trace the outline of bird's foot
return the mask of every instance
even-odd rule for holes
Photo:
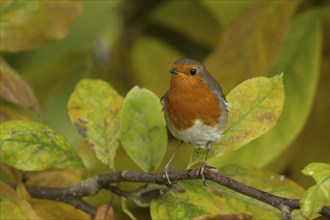
[[[199,169],[198,168],[197,175],[201,175],[203,181],[203,185],[206,186],[206,182],[205,175],[206,169],[217,169],[214,167],[210,166],[205,162],[203,162],[203,163]]]
[[[168,184],[166,185],[171,186],[173,184],[170,179],[169,177],[169,173],[170,169],[166,167],[165,167],[162,172],[163,178],[167,180]]]

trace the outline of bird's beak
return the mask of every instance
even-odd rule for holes
[[[179,74],[179,71],[175,68],[172,69],[168,71],[172,74],[176,74],[175,75]]]

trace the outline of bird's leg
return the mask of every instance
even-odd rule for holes
[[[199,174],[201,174],[203,182],[203,185],[206,186],[205,181],[205,176],[204,171],[205,173],[205,168],[208,166],[207,163],[209,151],[210,151],[212,147],[212,143],[210,140],[208,143],[207,141],[206,148],[206,153],[205,158],[201,167],[199,168],[198,173]]]
[[[172,184],[168,175],[168,170],[169,166],[176,154],[178,150],[181,145],[181,141],[179,141],[177,145],[175,150],[170,158],[166,164],[163,170],[163,177],[167,179],[169,185],[173,185]]]

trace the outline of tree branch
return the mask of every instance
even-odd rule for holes
[[[153,183],[161,185],[166,185],[168,184],[167,180],[162,173],[148,173],[124,171],[122,172],[116,172],[99,175],[85,180],[71,187],[65,188],[55,188],[36,186],[25,186],[32,197],[61,201],[69,204],[88,213],[92,216],[96,214],[96,209],[82,200],[82,197],[96,194],[100,189],[111,189],[111,184],[121,182],[130,182]],[[291,218],[291,210],[300,209],[299,200],[286,198],[277,196],[249,186],[218,173],[216,169],[208,166],[205,170],[205,179],[212,181],[232,190],[263,202],[276,208],[282,213],[282,218],[286,220]],[[170,169],[168,175],[173,183],[186,180],[198,179],[202,178],[197,169],[183,170],[176,170]],[[328,210],[323,208],[321,214],[326,215]]]
[[[325,206],[323,206],[320,211],[320,214],[329,219],[330,219],[330,208]]]
[[[75,193],[70,193],[70,189],[76,187],[74,186],[70,188],[54,188],[38,186],[26,186],[29,193],[32,197],[40,199],[45,199],[50,200],[61,201],[65,203],[69,204],[76,208],[81,210],[89,214],[94,217],[96,214],[96,208],[94,207],[82,200],[82,196],[75,196]]]

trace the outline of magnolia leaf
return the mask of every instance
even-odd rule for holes
[[[81,180],[81,174],[70,169],[50,169],[50,170],[35,172],[31,172],[27,173],[28,178],[26,182],[27,184],[47,187],[62,188],[69,187],[73,185],[78,184]]]
[[[252,167],[242,167],[234,165],[227,165],[227,166],[219,168],[219,172],[225,176],[227,176],[247,185],[273,194],[282,197],[290,198],[299,199],[304,195],[304,191],[303,187],[288,178],[284,175],[280,175],[273,172]],[[233,191],[224,187],[221,187],[221,190],[226,190],[226,192],[231,192]],[[217,185],[217,184],[209,182],[209,184]],[[245,196],[239,195],[243,198]],[[254,177],[258,176],[258,178]]]
[[[12,201],[9,200],[1,195],[0,196],[0,219],[18,219],[23,220],[28,219],[26,214],[25,214],[23,210],[21,210],[19,206]],[[1,188],[1,191],[5,190],[2,188]],[[0,186],[1,187],[1,184]]]
[[[29,203],[25,200],[21,198],[15,190],[14,188],[2,181],[0,181],[0,219],[32,219],[39,220],[41,219],[36,213]]]
[[[158,97],[150,91],[144,88],[140,88],[136,86],[129,91],[124,101],[121,117],[121,126],[120,130],[121,134],[121,142],[123,147],[136,164],[144,170],[144,171],[149,172],[156,170],[159,166],[165,154],[167,143],[167,138],[166,127],[161,105]]]
[[[227,176],[247,185],[281,197],[295,199],[301,199],[304,194],[304,189],[299,185],[283,175],[279,175],[275,173],[251,167],[241,167],[232,165],[220,168],[223,175]],[[220,186],[212,182],[207,182],[208,185],[219,193],[225,198],[227,203],[232,204],[232,209],[241,211],[257,219],[281,219],[281,214],[279,210],[253,198],[248,197],[242,194],[233,191],[225,187]],[[293,219],[300,219],[303,217],[298,213],[293,213]]]
[[[79,14],[82,9],[81,1],[48,1],[30,0],[28,1],[1,1],[1,5],[0,27],[1,31],[0,40],[0,51],[16,52],[37,47],[51,40],[57,40],[65,37],[71,24]]]
[[[43,170],[51,168],[73,168],[82,171],[84,170],[84,166],[81,160],[65,137],[54,130],[43,124],[31,121],[9,121],[0,124],[0,157],[2,162],[8,165],[24,171],[30,171]]]
[[[109,204],[104,204],[97,208],[97,211],[95,217],[94,216],[93,220],[113,220],[115,219],[113,209]]]
[[[283,75],[279,75],[271,78],[259,77],[248,80],[240,84],[231,91],[227,97],[227,99],[230,104],[228,122],[222,138],[219,143],[214,144],[214,150],[217,156],[220,156],[225,153],[236,150],[269,131],[276,123],[282,111],[284,100],[284,91],[282,79]]]
[[[263,1],[257,3],[251,4],[242,11],[232,24],[222,34],[218,45],[212,53],[205,59],[205,64],[209,71],[219,82],[223,83],[223,87],[225,91],[229,88],[232,88],[240,82],[252,77],[261,76],[269,71],[282,45],[288,29],[291,19],[294,14],[296,8],[299,4],[299,1]],[[225,12],[220,12],[228,7],[221,8],[221,1],[210,1],[209,5],[218,13],[233,13],[231,16],[235,13],[235,9],[228,10]],[[233,1],[222,1],[234,5]],[[222,22],[226,22],[226,18]],[[287,72],[283,70],[279,72]]]
[[[119,129],[120,125],[119,118],[121,108],[123,100],[121,96],[106,82],[102,80],[84,79],[78,83],[68,102],[68,109],[70,117],[75,126],[76,129],[82,138],[86,141],[88,145],[95,153],[97,158],[101,160],[105,164],[109,165],[113,170],[114,166],[114,160],[116,151],[119,145]]]
[[[34,199],[34,198],[28,202],[32,203],[31,204],[33,208],[40,217],[45,220],[48,219],[64,219],[63,217],[64,215],[66,220],[67,219],[91,220],[91,216],[85,212],[70,205],[63,202],[41,199]]]
[[[203,186],[202,180],[183,181],[178,185],[185,189],[184,193],[169,191],[161,196],[159,199],[154,199],[151,204],[151,213],[152,219],[191,219],[204,216],[204,219],[208,219],[206,216],[224,216],[230,213],[231,216],[243,217],[242,213],[246,216],[251,216],[256,219],[281,219],[281,214],[279,210],[253,198],[248,197],[212,182],[207,182],[208,187]],[[276,195],[289,198],[294,198],[298,199],[302,197],[304,192],[303,188],[284,176],[273,173],[252,168],[243,168],[235,166],[230,166],[221,168],[221,173],[227,176],[251,186]]]
[[[213,215],[221,213],[225,213],[228,209],[229,205],[224,203],[222,198],[213,193],[211,189],[204,187],[201,185],[191,181],[180,182],[179,186],[185,189],[185,193],[179,193],[172,190],[164,194],[158,199],[152,200],[150,208],[150,211],[152,219],[192,219],[200,216],[207,215]]]
[[[17,104],[27,109],[39,113],[39,104],[35,94],[32,88],[25,80],[21,78],[19,74],[13,69],[0,57],[0,96],[6,100],[12,103]]]
[[[323,163],[312,163],[307,166],[301,171],[306,175],[311,176],[316,180],[317,184],[308,188],[304,196],[301,200],[301,209],[304,217],[311,219],[313,215],[319,212],[322,206],[330,206],[330,165]]]
[[[302,171],[302,173],[308,176],[309,176],[313,177],[316,182],[319,183],[325,179],[323,178],[327,178],[326,177],[330,176],[330,164],[322,163],[309,163]]]
[[[282,80],[282,74],[271,78],[258,77],[247,80],[236,87],[231,91],[227,97],[227,99],[230,104],[228,116],[228,122],[224,131],[222,139],[218,142],[214,142],[212,147],[213,151],[212,155],[220,156],[228,152],[234,151],[242,147],[251,141],[261,136],[270,130],[276,123],[282,111],[284,100],[284,92]],[[190,162],[190,166],[195,163],[201,161],[203,158],[203,150],[199,149],[194,149]]]
[[[5,164],[6,163],[0,163],[0,180],[2,180],[6,182],[18,182],[22,181],[23,177],[23,172]]]
[[[284,152],[301,131],[307,119],[314,102],[315,93],[320,71],[320,60],[322,40],[321,15],[320,10],[316,8],[299,14],[292,23],[282,49],[279,54],[275,64],[269,74],[270,75],[278,74],[280,72],[285,72],[283,79],[285,91],[285,102],[282,114],[277,124],[270,132],[235,152],[224,155],[220,158],[211,159],[209,162],[216,166],[223,166],[223,164],[231,164],[232,162],[257,166],[264,166],[272,161]]]
[[[0,103],[0,123],[11,120],[23,120],[27,119],[20,111],[7,103]]]

